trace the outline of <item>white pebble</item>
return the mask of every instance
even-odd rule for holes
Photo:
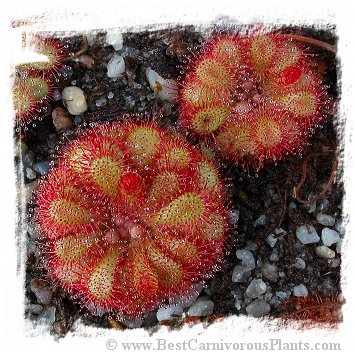
[[[251,270],[255,268],[255,260],[253,254],[248,250],[244,250],[238,250],[236,251],[236,255],[238,259],[242,260],[243,264],[246,266]]]
[[[148,67],[146,70],[146,76],[151,88],[157,94],[160,99],[169,101],[173,103],[176,99],[178,88],[176,81],[172,79],[165,79],[160,76],[157,72]]]
[[[249,304],[246,308],[246,313],[247,311],[248,315],[255,317],[261,317],[268,314],[270,311],[270,306],[265,300],[261,299],[257,299]]]
[[[194,302],[190,307],[188,311],[188,316],[208,316],[212,314],[213,312],[214,305],[213,301],[201,299],[200,298]]]
[[[322,231],[321,236],[322,241],[324,245],[329,247],[330,246],[338,242],[340,238],[339,233],[334,230],[328,228],[324,228]]]
[[[308,296],[308,290],[304,284],[300,284],[300,285],[294,287],[293,290],[293,295],[297,297]]]
[[[318,213],[316,217],[317,222],[325,226],[333,226],[335,223],[335,218],[333,217],[322,213]]]
[[[322,258],[329,259],[334,258],[335,256],[335,252],[331,249],[325,246],[317,246],[315,250],[317,255]]]
[[[249,298],[254,298],[258,297],[264,293],[265,293],[266,289],[266,285],[263,281],[262,279],[253,279],[248,286],[246,290],[246,296],[251,297]]]
[[[85,112],[88,108],[85,96],[83,91],[79,88],[74,86],[64,88],[62,94],[62,99],[63,103],[66,107],[71,115],[79,115]]]
[[[116,78],[122,75],[125,71],[125,63],[123,57],[116,54],[115,54],[108,63],[107,66],[107,76],[110,78]]]
[[[341,253],[342,247],[342,239],[340,239],[337,243],[336,247],[336,251],[337,253]]]
[[[303,225],[296,228],[296,235],[299,240],[304,244],[310,244],[314,243],[319,242],[320,238],[316,231],[314,227],[309,225],[310,226]]]
[[[105,41],[107,45],[112,45],[115,50],[116,51],[117,51],[123,48],[123,40],[122,33],[121,33],[114,30],[113,31],[109,31],[106,33],[106,37]]]
[[[158,321],[162,321],[169,320],[171,321],[175,318],[171,315],[181,315],[183,310],[182,306],[180,305],[176,305],[178,306],[161,307],[157,312],[157,317]]]

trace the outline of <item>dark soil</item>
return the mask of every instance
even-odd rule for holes
[[[245,314],[245,306],[238,310],[235,306],[235,299],[231,291],[239,290],[244,292],[249,283],[233,283],[231,279],[234,266],[240,262],[236,257],[235,251],[255,243],[252,251],[256,261],[269,262],[273,252],[279,258],[273,262],[284,275],[276,282],[269,282],[273,293],[277,291],[292,291],[293,287],[301,283],[306,285],[310,295],[328,295],[334,292],[340,292],[340,266],[332,268],[328,260],[315,255],[314,245],[302,245],[295,236],[296,227],[305,224],[313,224],[319,235],[323,227],[315,220],[315,214],[308,212],[309,207],[297,202],[291,195],[301,179],[303,161],[307,160],[308,164],[306,180],[299,192],[299,196],[306,199],[321,192],[330,175],[332,166],[337,154],[337,137],[334,126],[334,118],[330,117],[324,126],[316,129],[309,146],[302,157],[289,157],[276,165],[268,164],[257,173],[248,172],[224,162],[219,162],[230,199],[229,206],[241,213],[236,227],[231,230],[225,261],[221,269],[207,284],[207,291],[214,303],[214,317]],[[196,48],[203,42],[203,37],[191,26],[151,32],[126,33],[123,38],[124,48],[118,52],[126,51],[125,61],[126,71],[125,76],[115,81],[108,78],[106,67],[115,50],[110,46],[104,47],[106,33],[98,34],[94,43],[87,52],[95,61],[93,68],[85,68],[79,63],[67,62],[69,76],[60,80],[58,84],[59,93],[65,87],[74,83],[86,93],[89,109],[85,114],[75,119],[73,129],[65,134],[69,138],[75,135],[75,129],[96,122],[120,119],[127,113],[137,112],[142,117],[150,117],[169,127],[176,126],[178,106],[155,98],[146,79],[145,70],[149,65],[164,78],[177,78],[180,74],[179,66],[183,64],[184,56],[189,53],[189,49]],[[54,159],[55,146],[68,139],[57,133],[51,119],[51,111],[56,107],[63,106],[61,101],[53,101],[44,118],[22,136],[28,147],[35,154],[34,163]],[[56,306],[56,321],[53,325],[55,335],[64,336],[76,319],[81,318],[83,323],[104,328],[112,328],[107,316],[95,317],[64,295],[58,287],[52,287],[54,294],[49,306]],[[333,55],[323,50],[315,49],[316,59],[325,65],[318,68],[323,72],[332,97],[337,99],[337,62]],[[47,276],[38,257],[34,252],[28,255],[25,284],[27,297],[30,304],[38,304],[35,294],[29,288],[32,278]],[[343,193],[342,183],[339,179],[318,202],[325,198],[330,201],[324,212],[340,219]],[[307,35],[334,44],[336,40],[334,29],[320,30],[313,28],[285,28],[286,31]],[[264,240],[277,228],[282,228],[286,233],[272,249]],[[82,35],[64,39],[74,53],[82,47]],[[281,317],[287,315],[287,311],[281,303],[271,307],[270,317]],[[142,325],[151,328],[158,325],[155,314],[151,314]],[[307,263],[304,270],[293,267],[297,257],[301,257]],[[267,224],[254,226],[256,219],[264,213]],[[95,103],[103,96],[108,100],[105,106],[98,108]],[[26,317],[35,321],[39,317],[26,308]],[[249,280],[260,275],[260,270],[256,269]],[[113,92],[113,99],[107,99],[108,92]],[[178,319],[172,325],[178,326],[182,321]],[[295,202],[294,208],[290,207],[291,202]]]

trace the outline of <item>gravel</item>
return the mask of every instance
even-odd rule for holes
[[[321,213],[318,213],[316,217],[317,222],[325,226],[333,226],[335,223],[335,218],[329,215]]]
[[[265,293],[266,289],[266,285],[262,279],[253,279],[248,286],[246,290],[246,296],[252,298],[256,298]]]
[[[274,235],[275,234],[272,234],[268,235],[266,239],[266,243],[272,248],[275,247],[276,244],[278,240]]]
[[[336,243],[340,240],[340,237],[337,231],[328,228],[324,228],[322,231],[321,236],[322,241],[324,245],[328,247]]]
[[[259,216],[254,223],[254,227],[255,226],[261,225],[261,226],[266,224],[266,215],[263,214]]]
[[[248,250],[242,249],[244,250],[238,250],[236,251],[236,255],[238,259],[242,260],[243,265],[244,265],[250,269],[248,270],[251,270],[255,268],[255,260],[253,254]]]
[[[123,57],[119,55],[115,54],[114,55],[108,63],[107,66],[107,76],[110,78],[117,78],[121,76],[125,71],[125,62]]]
[[[331,249],[326,246],[317,246],[315,250],[317,255],[322,258],[329,259],[334,258],[335,256],[335,252]]]
[[[199,298],[191,305],[188,311],[188,316],[199,316],[203,317],[211,315],[213,313],[214,305],[213,301]]]
[[[307,295],[309,295],[307,287],[303,284],[299,284],[293,288],[293,295],[297,297],[309,296]]]
[[[298,257],[297,256],[296,261],[293,265],[295,268],[300,269],[304,269],[306,267],[306,263],[305,262],[302,258]]]
[[[246,311],[248,315],[255,317],[261,317],[267,315],[270,311],[271,309],[269,303],[262,299],[257,299],[252,302],[246,307]]]
[[[296,230],[296,235],[299,240],[304,244],[310,244],[319,242],[320,238],[315,229],[312,225],[301,225],[303,226],[298,226]]]
[[[157,317],[158,321],[163,321],[167,320],[171,321],[175,318],[171,315],[176,315],[180,316],[181,315],[183,311],[183,307],[180,305],[176,305],[178,306],[161,307],[157,312]]]
[[[48,174],[48,173],[50,169],[50,162],[48,161],[43,161],[41,162],[40,162],[33,164],[33,170],[38,173],[42,175]]]
[[[251,272],[249,268],[245,266],[239,265],[238,265],[234,267],[232,275],[232,281],[235,282],[246,282],[250,276],[251,274]]]
[[[85,113],[88,108],[88,107],[85,95],[82,89],[79,88],[75,86],[71,86],[63,89],[62,94],[62,101],[64,105],[67,109],[70,114],[75,115],[79,115]]]
[[[273,282],[277,282],[279,276],[278,273],[277,266],[273,264],[266,263],[262,265],[261,272],[262,273],[264,277]]]

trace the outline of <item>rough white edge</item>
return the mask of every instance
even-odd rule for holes
[[[105,346],[107,338],[111,337],[119,341],[148,341],[163,337],[172,342],[192,338],[198,338],[200,342],[206,341],[265,342],[269,338],[283,338],[284,342],[313,341],[342,342],[342,354],[353,349],[351,338],[354,330],[354,257],[353,220],[347,217],[346,247],[343,259],[343,292],[348,301],[344,308],[344,324],[336,331],[315,330],[297,331],[292,329],[275,331],[269,328],[279,326],[277,321],[260,321],[243,316],[226,318],[221,322],[216,322],[206,329],[200,324],[192,328],[186,327],[179,331],[167,332],[165,327],[151,337],[147,331],[138,330],[119,332],[114,330],[106,331],[84,326],[78,322],[75,333],[71,333],[59,343],[54,343],[52,337],[45,335],[34,338],[26,338],[26,330],[30,329],[23,318],[23,299],[24,251],[18,261],[18,247],[14,238],[15,207],[15,197],[13,161],[13,142],[11,116],[9,69],[15,48],[18,48],[20,31],[38,30],[79,31],[104,28],[122,27],[127,31],[138,31],[148,27],[153,28],[166,27],[167,25],[192,23],[196,25],[209,24],[215,21],[220,14],[236,18],[241,23],[261,22],[326,25],[328,23],[336,23],[339,39],[338,54],[341,64],[341,88],[342,98],[339,109],[342,132],[345,144],[343,154],[345,191],[344,212],[349,215],[355,198],[350,180],[354,178],[354,165],[350,142],[353,131],[355,114],[353,103],[354,93],[352,83],[354,76],[354,64],[353,60],[354,46],[351,5],[344,2],[324,1],[264,1],[242,2],[238,1],[198,2],[186,1],[170,2],[157,0],[138,3],[134,1],[97,2],[60,0],[56,2],[42,1],[25,2],[16,0],[3,4],[1,24],[2,43],[1,90],[2,97],[0,141],[1,145],[2,191],[1,219],[2,217],[2,254],[1,261],[2,287],[1,296],[2,302],[1,335],[6,344],[1,346],[3,351],[13,354],[17,352],[27,356],[43,353],[53,356],[73,355],[96,356],[107,353],[112,355],[122,353],[121,348],[114,351],[107,350]],[[18,28],[9,30],[8,25],[10,19],[21,19],[38,13],[31,23]],[[224,353],[232,355],[249,353],[244,351],[224,351]],[[335,355],[337,351],[321,351],[322,356]],[[285,351],[269,351],[274,355],[284,355]],[[181,351],[171,351],[172,355],[181,355]],[[203,353],[215,355],[216,351],[207,351]],[[295,352],[308,355],[306,350]],[[95,337],[85,339],[77,335]],[[259,351],[265,355],[270,355],[267,351]],[[317,351],[307,351],[313,354]]]

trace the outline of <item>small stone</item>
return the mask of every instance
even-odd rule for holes
[[[266,239],[266,243],[272,248],[275,246],[278,240],[274,235],[275,234],[271,234],[269,235],[268,235]]]
[[[28,167],[32,166],[32,165],[34,161],[34,152],[32,151],[27,151],[25,155],[22,158],[22,162],[24,167]]]
[[[37,177],[35,173],[30,167],[26,167],[26,175],[27,179],[32,180],[36,179],[36,177]]]
[[[214,305],[213,301],[209,300],[202,300],[199,298],[191,305],[188,311],[188,316],[208,316],[212,314],[213,312]]]
[[[278,273],[276,265],[267,263],[264,263],[261,269],[261,273],[262,273],[264,277],[273,282],[276,282],[278,279]]]
[[[321,213],[318,213],[316,217],[317,222],[325,226],[333,226],[335,223],[335,218],[329,215]]]
[[[340,240],[340,237],[337,231],[328,228],[324,228],[322,231],[321,236],[322,241],[324,245],[329,247],[330,246],[336,243]]]
[[[149,66],[146,70],[146,76],[151,88],[154,92],[160,99],[165,100],[175,103],[178,90],[177,82],[172,79],[165,79],[160,76],[156,71],[152,70]]]
[[[111,58],[111,59],[107,65],[107,76],[110,78],[117,78],[121,76],[125,71],[125,63],[123,57],[116,54]]]
[[[44,312],[40,313],[39,318],[43,321],[45,325],[49,325],[51,328],[55,320],[56,307],[52,306],[42,311]]]
[[[316,211],[317,206],[316,205],[316,201],[315,201],[310,204],[306,204],[305,207],[307,208],[308,212],[308,213],[312,213]]]
[[[329,207],[329,203],[330,203],[328,199],[325,199],[321,201],[318,206],[318,210],[321,211],[325,210]]]
[[[256,251],[258,249],[258,245],[256,243],[252,242],[248,242],[248,244],[243,248],[246,250],[252,251]]]
[[[267,224],[266,223],[266,215],[262,214],[264,215],[259,216],[255,222],[254,221],[254,226],[263,225]]]
[[[331,249],[325,246],[317,246],[315,250],[317,255],[322,258],[329,259],[331,259],[335,257],[335,252]]]
[[[272,261],[279,261],[279,257],[277,252],[278,251],[274,249],[269,258],[271,262]]]
[[[235,266],[232,275],[232,281],[235,282],[246,282],[249,277],[251,274],[250,270],[248,267],[240,265],[236,265],[238,266]]]
[[[52,117],[53,123],[58,133],[62,133],[71,128],[72,126],[72,120],[68,112],[64,109],[60,107],[56,107],[52,112]]]
[[[308,296],[308,290],[304,284],[300,284],[300,285],[294,287],[293,290],[293,295],[297,297]]]
[[[107,45],[112,45],[115,50],[116,51],[121,50],[123,47],[123,38],[122,33],[121,33],[116,30],[112,30],[107,32],[105,41]]]
[[[242,306],[241,303],[241,301],[240,300],[236,300],[235,303],[235,308],[238,310],[240,310]]]
[[[343,236],[345,233],[345,226],[344,228],[343,220],[341,219],[337,219],[339,220],[336,220],[334,227],[339,233],[339,234]]]
[[[86,68],[92,68],[94,64],[94,60],[92,56],[85,54],[83,54],[79,56],[78,61],[80,63]]]
[[[161,307],[157,312],[157,317],[158,321],[164,321],[168,320],[171,321],[175,318],[171,315],[176,315],[180,316],[182,314],[183,310],[182,306],[180,305],[176,305],[178,306]]]
[[[332,268],[338,268],[336,267],[340,266],[341,261],[340,260],[340,259],[335,258],[333,259],[329,259],[329,266]]]
[[[258,297],[264,293],[265,293],[266,289],[266,284],[260,279],[253,279],[248,286],[246,290],[246,296],[251,297],[249,298],[254,298]]]
[[[287,231],[283,230],[285,229],[280,228],[276,228],[275,231],[274,231],[278,239],[282,239],[283,237],[287,235]]]
[[[98,107],[102,107],[106,105],[107,103],[107,101],[105,97],[104,96],[100,98],[95,101],[95,105]]]
[[[342,247],[342,239],[340,239],[337,243],[336,247],[336,251],[337,253],[341,253]]]
[[[40,279],[36,278],[35,278],[31,280],[30,287],[31,290],[36,296],[38,303],[45,305],[48,305],[51,301],[53,293],[52,289],[48,286],[46,282]]]
[[[293,264],[293,268],[294,267],[298,269],[303,269],[307,266],[306,265],[305,261],[301,258],[297,257],[296,260],[297,261]]]
[[[236,251],[236,255],[238,259],[242,260],[243,264],[244,265],[248,267],[251,270],[255,268],[255,260],[253,254],[248,250],[242,249],[244,250],[238,250]]]
[[[289,208],[291,209],[295,209],[297,207],[296,203],[292,201],[291,203],[290,201]]]
[[[50,162],[48,161],[42,161],[44,162],[39,162],[34,164],[33,166],[33,170],[42,175],[44,175],[48,173],[50,169]]]
[[[38,315],[43,311],[43,306],[41,305],[35,304],[31,304],[28,306],[28,310],[31,314]]]
[[[299,240],[304,244],[310,244],[319,242],[320,238],[316,231],[314,227],[310,225],[301,225],[303,226],[298,226],[296,230],[296,235]]]
[[[75,115],[79,115],[83,113],[87,110],[88,107],[84,93],[80,88],[73,86],[72,86],[64,88],[62,94],[62,101],[64,105],[68,110],[70,114]]]
[[[267,315],[270,311],[270,305],[265,300],[261,299],[257,299],[252,302],[246,307],[246,311],[248,314],[249,315],[255,317],[261,317]]]
[[[130,319],[127,318],[120,320],[120,322],[129,328],[133,329],[136,328],[140,328],[142,325],[144,321],[145,320],[140,318]]]
[[[290,297],[290,294],[289,296],[290,292],[289,294],[283,291],[277,291],[276,294],[276,296],[280,298],[281,301],[284,301]]]
[[[109,92],[107,95],[108,100],[109,99],[112,99],[114,97],[114,93],[113,92]]]
[[[240,214],[239,210],[234,209],[230,211],[229,210],[228,217],[229,215],[228,219],[229,217],[229,223],[233,226],[237,224],[238,220],[239,220]]]

